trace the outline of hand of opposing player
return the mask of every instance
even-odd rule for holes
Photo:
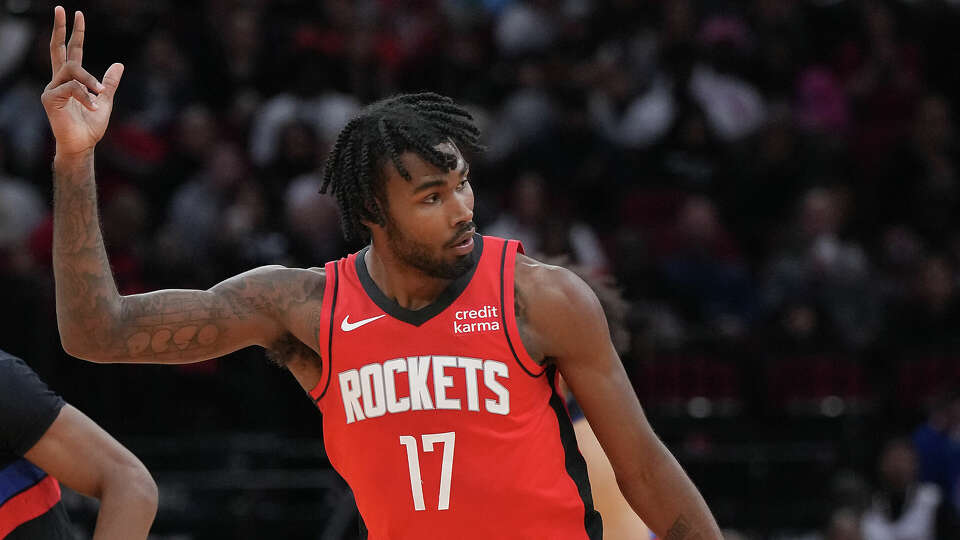
[[[114,94],[119,84],[124,68],[122,64],[114,63],[107,70],[101,83],[82,67],[83,46],[85,27],[84,15],[79,11],[75,13],[74,26],[68,43],[66,43],[66,16],[63,7],[56,6],[54,16],[54,25],[50,45],[52,79],[43,92],[41,99],[55,137],[58,155],[73,155],[91,151],[104,134],[112,111]]]

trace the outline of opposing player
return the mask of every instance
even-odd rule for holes
[[[100,82],[81,67],[84,21],[78,12],[68,45],[64,10],[56,8],[51,53],[54,76],[42,97],[56,140],[54,262],[58,321],[63,347],[74,356],[97,362],[185,363],[210,359],[253,344],[274,349],[308,347],[320,361],[290,362],[287,367],[324,413],[324,437],[330,460],[353,489],[361,515],[371,538],[601,538],[602,529],[570,423],[555,384],[558,371],[565,377],[609,457],[621,489],[633,509],[655,531],[672,540],[720,538],[720,532],[701,496],[648,424],[613,348],[600,305],[588,286],[567,271],[524,257],[517,242],[476,235],[468,164],[460,149],[477,150],[478,132],[469,115],[449,99],[432,94],[398,96],[367,107],[343,128],[325,166],[324,188],[337,196],[346,235],[371,240],[368,248],[320,268],[298,269],[268,266],[240,274],[206,290],[168,290],[120,297],[111,275],[97,219],[93,156],[95,145],[104,134],[123,67],[114,63]]]
[[[148,471],[136,457],[86,416],[49,389],[23,361],[0,349],[0,538],[7,540],[35,539],[54,540],[75,538],[61,500],[60,483],[101,502],[93,538],[97,540],[130,540],[146,538],[157,510],[157,487]]]

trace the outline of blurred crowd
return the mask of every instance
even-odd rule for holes
[[[316,266],[360,247],[342,242],[334,200],[318,194],[318,171],[339,129],[364,104],[397,92],[428,90],[450,95],[469,108],[483,130],[487,153],[471,157],[478,224],[483,233],[520,238],[532,256],[564,257],[593,274],[614,276],[630,305],[624,322],[632,340],[627,369],[660,358],[707,354],[732,360],[743,414],[764,414],[766,381],[747,380],[765,363],[788,357],[845,359],[859,371],[856,395],[904,430],[922,422],[931,379],[947,392],[960,367],[960,226],[956,96],[960,95],[960,3],[950,0],[646,0],[338,0],[160,1],[93,0],[83,4],[88,23],[84,65],[97,76],[114,60],[127,65],[108,133],[96,152],[102,224],[118,286],[126,295],[162,287],[205,288],[228,276],[262,264]],[[39,96],[49,77],[48,45],[52,5],[44,1],[8,1],[0,12],[0,292],[6,303],[0,346],[29,358],[61,358],[53,312],[50,214],[52,141]],[[44,372],[53,383],[72,381],[159,399],[175,384],[193,421],[201,425],[209,415],[195,414],[217,376],[231,377],[222,362],[164,371],[88,371],[77,366]],[[936,367],[906,398],[898,385],[902,363],[927,359]],[[950,496],[960,471],[923,471]],[[939,428],[955,464],[959,438]],[[243,392],[259,383],[259,368],[249,368]],[[270,401],[277,392],[259,390]]]

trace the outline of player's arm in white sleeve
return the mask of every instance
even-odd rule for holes
[[[722,539],[720,529],[699,492],[677,461],[654,433],[646,418],[613,345],[602,307],[590,287],[568,269],[541,264],[526,257],[518,257],[516,278],[517,316],[525,329],[524,344],[530,344],[534,355],[555,363],[579,404],[610,461],[618,484],[627,502],[652,531],[662,538],[695,540]]]
[[[157,511],[158,497],[156,484],[143,464],[128,450],[81,412],[68,404],[63,406],[57,417],[44,434],[23,456],[65,485],[80,493],[99,499],[100,506],[93,540],[133,540],[146,538]]]

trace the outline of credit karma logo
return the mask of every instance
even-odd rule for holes
[[[457,311],[454,316],[453,327],[453,333],[457,334],[476,333],[490,331],[496,331],[501,329],[499,318],[498,307],[491,305],[485,305],[478,309],[474,309]]]

